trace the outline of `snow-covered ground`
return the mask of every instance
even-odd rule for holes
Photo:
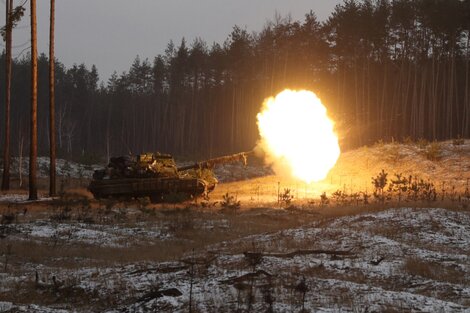
[[[136,244],[138,242],[142,243],[154,240],[164,240],[171,237],[165,225],[149,225],[144,222],[138,223],[132,227],[128,227],[121,225],[103,224],[71,223],[51,223],[47,221],[37,221],[29,223],[21,224],[15,227],[10,239],[44,242],[49,242],[52,240],[68,245],[79,244],[94,245],[102,247],[108,247],[121,248]]]
[[[86,165],[63,159],[57,159],[56,162],[57,174],[61,176],[73,178],[91,178],[94,170],[100,168],[100,165]],[[49,157],[38,157],[37,161],[38,165],[38,177],[49,177]],[[17,157],[13,157],[11,167],[11,174],[18,177],[20,170],[20,159]],[[28,175],[29,169],[29,158],[26,157],[21,159],[21,173],[26,180]]]
[[[269,306],[265,298],[268,289],[274,301],[273,308],[275,312],[299,311],[301,297],[294,288],[304,276],[308,287],[305,305],[309,311],[332,312],[381,312],[393,308],[400,311],[447,312],[470,311],[470,258],[468,248],[470,241],[470,217],[468,213],[453,212],[440,209],[398,209],[320,222],[300,229],[293,229],[267,235],[259,235],[230,242],[208,249],[217,252],[217,259],[200,269],[203,273],[196,277],[193,288],[194,305],[204,312],[215,312],[248,310],[250,302],[254,312],[266,311]],[[160,282],[166,288],[177,288],[184,295],[176,298],[163,297],[133,304],[127,309],[143,312],[147,309],[169,308],[168,311],[179,311],[187,307],[190,281],[187,269],[174,273],[153,273],[152,280]],[[265,255],[253,269],[243,254],[233,253],[233,248],[241,246]],[[438,268],[439,273],[426,273],[428,264],[432,269]],[[295,251],[304,251],[291,256],[279,254]],[[324,250],[328,253],[317,253],[309,250]],[[415,263],[419,264],[418,268],[413,268]],[[422,270],[425,276],[417,274]],[[260,274],[250,276],[250,272]]]
[[[334,218],[325,218],[305,226],[223,242],[189,254],[179,261],[165,262],[137,262],[122,264],[96,265],[91,261],[76,259],[77,266],[71,266],[64,256],[64,265],[39,264],[32,261],[15,265],[15,271],[0,274],[0,293],[18,292],[27,294],[27,288],[54,300],[49,304],[40,304],[25,298],[22,304],[0,301],[0,312],[88,312],[92,311],[119,312],[188,312],[191,298],[193,312],[267,312],[271,306],[273,312],[300,312],[302,305],[302,298],[305,291],[305,308],[310,312],[470,312],[470,212],[441,209],[421,209],[399,208]],[[45,220],[21,224],[11,224],[14,230],[8,240],[30,240],[39,242],[63,234],[61,250],[79,244],[110,247],[123,247],[125,242],[137,242],[145,238],[149,240],[163,240],[168,231],[164,225],[153,227],[138,225],[126,228],[80,223],[67,227],[60,223],[53,225]],[[225,227],[225,220],[220,220],[215,224],[207,221],[207,230],[211,232],[211,227]],[[33,281],[35,270],[41,272],[38,283]],[[306,284],[303,289],[300,282],[304,279]]]
[[[376,175],[383,169],[389,174],[389,178],[393,178],[393,174],[400,173],[406,176],[412,175],[427,180],[432,180],[441,189],[443,183],[448,188],[453,186],[458,189],[465,188],[470,177],[470,140],[466,139],[458,144],[451,140],[441,142],[429,143],[412,143],[408,144],[394,143],[379,144],[371,147],[363,147],[343,153],[340,158],[337,164],[330,174],[334,179],[343,176],[343,182],[347,182],[350,179],[362,188],[364,181],[369,182],[371,177]]]
[[[28,194],[22,193],[24,194],[9,193],[7,194],[0,194],[0,202],[7,203],[25,203],[31,202],[28,198]],[[53,199],[47,195],[41,195],[40,193],[38,201],[37,199],[32,202],[45,201],[49,201]]]

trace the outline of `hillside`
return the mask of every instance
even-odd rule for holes
[[[273,175],[268,167],[228,165],[217,168],[216,172],[221,182],[208,201],[151,205],[146,200],[128,202],[96,201],[82,188],[57,199],[44,198],[38,203],[27,202],[25,190],[3,195],[0,199],[0,290],[4,296],[0,301],[0,312],[147,312],[187,312],[190,303],[196,312],[249,311],[291,312],[301,310],[304,294],[305,306],[319,312],[358,311],[421,311],[466,312],[470,305],[468,242],[470,238],[470,221],[467,182],[470,177],[470,145],[468,140],[459,146],[451,142],[428,145],[383,144],[345,152],[325,181],[309,186]],[[371,178],[383,169],[389,173],[401,173],[434,181],[438,194],[437,199],[415,198],[407,199],[405,192],[400,201],[370,197],[368,202],[351,197],[358,192],[372,192]],[[72,163],[64,174],[68,179],[81,178],[86,185],[84,166]],[[286,188],[291,188],[289,201],[278,202],[278,191],[283,193]],[[320,201],[323,191],[329,196],[329,202]]]
[[[395,174],[401,174],[406,177],[412,176],[414,178],[432,181],[438,191],[446,190],[448,193],[452,191],[463,193],[469,186],[470,176],[470,139],[456,143],[452,141],[433,143],[412,143],[408,144],[398,143],[378,144],[371,147],[364,147],[342,153],[336,165],[325,180],[317,183],[307,184],[292,179],[266,174],[270,172],[257,168],[244,170],[242,166],[235,167],[235,171],[231,172],[224,170],[220,176],[222,181],[230,181],[235,179],[260,176],[247,181],[232,182],[220,185],[214,193],[214,198],[219,198],[227,192],[238,195],[240,199],[253,202],[276,202],[278,189],[283,190],[289,188],[294,198],[303,202],[313,199],[318,199],[323,192],[330,195],[335,191],[340,190],[348,193],[363,192],[373,193],[371,178],[377,176],[383,169],[388,175],[388,180],[393,179]]]

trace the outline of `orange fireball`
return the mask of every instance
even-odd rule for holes
[[[293,176],[307,183],[323,180],[336,163],[340,154],[340,149],[337,136],[334,131],[334,123],[328,118],[326,109],[319,98],[313,92],[303,90],[299,91],[285,90],[276,96],[265,100],[262,110],[257,116],[259,132],[261,137],[259,145],[264,151],[268,159],[278,174],[288,172]]]

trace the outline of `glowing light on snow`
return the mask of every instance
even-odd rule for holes
[[[303,90],[301,91],[285,90],[274,97],[266,99],[260,112],[257,116],[259,132],[262,140],[257,144],[266,152],[269,164],[270,162],[278,174],[287,170],[291,175],[307,183],[323,180],[336,163],[340,154],[340,149],[337,136],[334,132],[334,123],[328,118],[326,109],[319,98],[312,92]]]

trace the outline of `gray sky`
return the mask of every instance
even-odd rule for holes
[[[210,45],[214,42],[222,43],[235,25],[245,27],[249,32],[261,30],[267,20],[272,20],[276,11],[283,16],[290,14],[294,20],[302,19],[305,14],[312,10],[316,13],[320,20],[324,20],[340,0],[198,0],[56,0],[56,57],[68,67],[76,63],[85,63],[89,68],[93,63],[98,67],[100,78],[106,81],[114,70],[118,72],[127,71],[136,55],[151,60],[158,54],[163,53],[167,44],[172,39],[177,45],[184,36],[189,44],[197,37],[201,37]],[[38,45],[39,53],[48,51],[49,6],[49,1],[38,0]],[[14,55],[16,56],[28,46],[29,26],[29,9],[18,28],[14,32]],[[0,12],[4,12],[4,0],[0,0]],[[0,15],[0,24],[4,25],[5,13]],[[14,0],[15,4],[21,3],[25,0]]]

